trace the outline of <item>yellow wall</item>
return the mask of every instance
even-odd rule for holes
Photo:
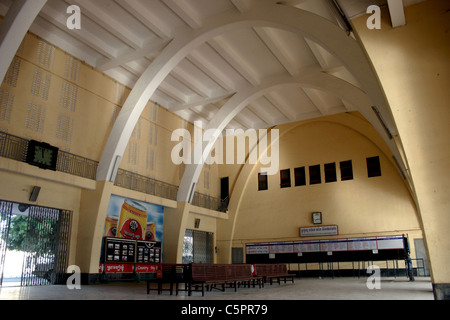
[[[299,227],[312,226],[311,213],[317,211],[323,212],[323,225],[338,225],[339,237],[409,234],[412,246],[414,238],[422,238],[418,217],[412,196],[392,160],[392,156],[371,125],[356,114],[343,114],[309,121],[280,126],[280,169],[291,169],[291,188],[280,188],[280,174],[268,176],[269,191],[258,191],[257,178],[260,166],[246,165],[247,169],[236,166],[221,166],[219,175],[233,177],[230,210],[230,220],[219,224],[219,228],[229,229],[228,233],[219,239],[220,246],[245,247],[245,243],[302,239],[299,235]],[[382,176],[367,178],[366,157],[380,156]],[[339,161],[352,160],[354,180],[340,181]],[[321,165],[322,184],[309,185],[308,165]],[[336,162],[337,182],[325,183],[323,164]],[[305,186],[294,186],[294,168],[305,166],[307,181]]]
[[[29,32],[25,38],[1,86],[0,130],[22,138],[44,141],[58,147],[64,151],[99,162],[106,141],[121,107],[130,93],[130,89]],[[27,164],[0,157],[0,199],[28,203],[29,195],[33,186],[41,186],[37,205],[69,210],[73,212],[69,263],[79,265],[84,273],[97,273],[101,238],[107,204],[111,193],[157,204],[173,209],[177,207],[177,202],[157,197],[62,173],[45,171]],[[177,142],[171,142],[171,134],[175,129],[186,128],[193,134],[193,125],[153,102],[149,101],[130,140],[120,165],[123,169],[178,186],[184,172],[182,166],[175,165],[171,160],[171,151]],[[217,166],[212,165],[205,168],[206,178],[202,172],[196,191],[213,196],[218,196]],[[215,232],[215,218],[204,217],[201,230]]]
[[[70,240],[70,247],[68,259],[68,265],[72,265],[76,263],[76,252],[75,248],[79,231],[79,221],[81,190],[95,187],[95,183],[86,179],[79,178],[62,173],[54,172],[50,173],[20,162],[0,157],[0,199],[16,202],[72,211],[71,219]],[[30,203],[29,198],[34,185],[42,187],[36,202]]]
[[[449,195],[450,185],[449,177],[450,171],[448,164],[450,157],[449,137],[450,133],[450,110],[449,106],[450,96],[450,24],[449,1],[429,0],[406,8],[406,26],[393,29],[390,25],[387,11],[383,11],[383,21],[380,30],[368,30],[365,25],[367,17],[362,17],[352,21],[357,34],[364,45],[378,75],[389,103],[402,141],[417,195],[431,267],[433,283],[450,283],[450,270],[448,266],[450,254],[450,237],[448,232],[450,225],[449,215],[450,199]]]

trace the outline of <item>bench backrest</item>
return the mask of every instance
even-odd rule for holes
[[[162,264],[161,267],[162,272],[163,276],[163,279],[172,280],[180,280],[187,279],[188,277],[188,269],[189,265],[185,264]]]
[[[224,264],[191,264],[190,267],[192,280],[197,281],[219,281],[236,280],[248,278],[252,277],[251,265],[245,264],[240,265]]]
[[[254,266],[256,275],[260,276],[264,276],[282,274],[286,274],[288,273],[287,268],[285,264],[255,264]]]

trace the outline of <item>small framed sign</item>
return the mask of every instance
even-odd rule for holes
[[[36,166],[42,169],[46,169],[56,171],[56,167],[58,154],[59,149],[46,143],[40,142],[34,140],[30,140],[28,144],[26,159],[26,161],[28,164]]]
[[[320,212],[313,212],[312,215],[312,220],[313,224],[322,224],[322,213]]]

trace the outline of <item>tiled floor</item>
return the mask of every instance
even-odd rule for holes
[[[160,295],[154,290],[147,296],[145,282],[118,282],[94,285],[84,285],[78,290],[69,290],[66,285],[31,287],[6,287],[0,288],[0,300],[150,300],[154,301],[167,300],[191,301],[198,300],[336,300],[434,300],[430,278],[417,278],[412,283],[405,278],[382,278],[380,284],[380,289],[368,289],[366,278],[327,278],[323,279],[309,278],[295,279],[295,284],[266,284],[264,288],[239,288],[236,293],[233,289],[227,288],[225,292],[214,290],[206,293],[205,297],[201,297],[201,292],[194,292],[190,298],[185,291],[176,296],[171,296],[167,290]]]

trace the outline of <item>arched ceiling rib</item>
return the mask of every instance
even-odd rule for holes
[[[337,29],[329,35],[336,35],[338,30],[345,27],[330,7],[330,0],[184,0],[49,0],[29,30],[34,33],[105,73],[121,83],[140,92],[124,105],[124,110],[117,120],[122,121],[133,113],[136,102],[146,103],[149,98],[189,121],[201,120],[207,122],[213,119],[222,106],[243,87],[252,86],[256,87],[268,79],[280,76],[297,76],[310,68],[337,77],[354,85],[366,92],[380,109],[391,130],[395,131],[372,78],[366,83],[363,74],[350,55],[358,48],[355,41],[343,29],[338,37],[326,37],[327,30],[320,30],[320,26]],[[250,102],[227,126],[233,128],[266,128],[283,123],[312,118],[333,113],[356,110],[358,106],[351,105],[340,97],[332,96],[327,91],[297,86],[283,86],[265,94]],[[82,14],[80,30],[69,30],[66,26],[68,15],[65,10],[71,4],[79,5]],[[172,61],[163,72],[159,72],[149,96],[143,95],[144,87],[148,86],[152,68],[158,68],[157,63],[165,60]],[[122,141],[118,142],[125,131],[132,131],[133,125],[129,123],[115,131],[110,138],[125,149],[127,132]],[[0,14],[4,15],[11,5],[11,0],[0,0]],[[186,43],[190,47],[177,57],[184,36],[191,37]],[[355,48],[333,52],[333,48],[341,48],[339,41],[348,43]],[[264,7],[277,4],[284,8],[264,13]],[[111,163],[117,151],[114,146],[108,159]],[[136,111],[131,118],[137,118],[140,113]],[[233,27],[234,22],[239,24],[239,28]],[[291,22],[296,17],[299,21]]]
[[[253,1],[239,0],[190,0],[186,1],[170,0],[49,0],[30,30],[69,53],[104,72],[121,83],[132,88],[144,71],[181,29],[191,30],[200,28],[209,17],[227,12],[241,13],[251,7]],[[239,87],[249,82],[255,84],[263,78],[275,74],[289,73],[294,76],[303,66],[318,65],[328,72],[338,67],[337,62],[322,48],[313,42],[290,32],[268,27],[249,27],[241,30],[225,32],[204,43],[186,57],[170,74],[153,95],[152,99],[187,120],[198,119],[197,108],[217,109],[216,102],[235,93]],[[268,109],[263,111],[269,123],[278,123],[280,110],[285,113],[292,109],[301,109],[303,102],[309,105],[310,101],[297,100],[287,103],[274,96],[269,96],[270,103],[265,105]],[[295,6],[322,16],[331,21],[336,21],[325,0],[310,0],[306,1],[285,1],[286,5]],[[68,16],[66,9],[71,3],[80,6],[82,15],[80,30],[70,30],[65,26]],[[0,13],[5,14],[11,4],[11,0],[0,0]],[[303,92],[295,90],[291,95],[305,97]],[[259,118],[253,118],[250,123],[260,122]]]

